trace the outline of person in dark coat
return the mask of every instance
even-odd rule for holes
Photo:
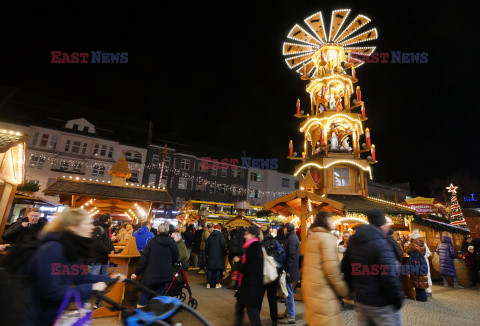
[[[220,225],[216,224],[207,240],[205,247],[205,251],[207,262],[207,288],[213,287],[217,288],[221,288],[220,279],[221,273],[225,268],[225,264],[226,244],[225,239],[220,229],[221,229]]]
[[[396,258],[398,262],[401,262],[403,257],[402,252],[398,243],[393,237],[394,231],[390,229],[386,237],[387,242],[390,244],[394,252]]]
[[[131,276],[134,281],[137,277],[137,275],[142,275],[141,283],[162,295],[167,289],[173,278],[173,264],[179,259],[179,253],[174,239],[169,236],[169,227],[167,223],[163,223],[159,225],[158,230],[159,234],[154,238],[148,242],[141,254],[140,261],[135,271]],[[149,297],[149,293],[145,291],[142,291],[140,296],[138,306],[145,306]]]
[[[239,288],[235,295],[237,299],[235,309],[235,326],[239,326],[243,325],[243,313],[246,308],[249,320],[252,326],[261,326],[259,306],[263,298],[263,253],[260,242],[258,238],[259,234],[259,229],[252,225],[247,228],[245,232],[245,241],[243,248],[245,251],[241,258],[235,257],[236,261],[241,262],[240,269],[239,284]]]
[[[466,253],[468,250],[468,248],[471,244],[472,240],[470,236],[468,235],[466,235],[462,243],[461,250],[462,253]]]
[[[201,246],[203,231],[204,231],[202,226],[201,228],[200,228],[194,232],[193,239],[192,247],[193,259],[193,263],[194,267],[199,268],[200,259],[201,251],[200,246]]]
[[[231,268],[232,266],[231,273],[232,280],[230,288],[234,289],[238,289],[238,278],[237,278],[240,265],[240,261],[236,261],[235,257],[241,257],[243,254],[243,249],[242,247],[245,242],[245,237],[244,239],[245,231],[245,227],[240,227],[232,232],[231,237],[228,243],[228,257]]]
[[[135,238],[138,251],[141,252],[145,247],[149,240],[155,237],[153,233],[150,231],[151,223],[148,221],[142,221],[141,226],[138,230],[134,232],[132,236]]]
[[[284,230],[285,226],[283,225],[281,225],[277,230],[276,240],[282,245],[285,239],[285,235]]]
[[[43,228],[47,222],[47,218],[41,218],[41,213],[39,208],[32,208],[29,212],[27,217],[17,221],[7,229],[4,232],[2,237],[4,241],[12,245],[16,245],[22,242],[24,239],[29,238],[36,239],[38,235]]]
[[[377,210],[372,210],[367,212],[369,224],[359,225],[350,239],[348,247],[341,264],[341,268],[350,290],[354,290],[358,322],[362,325],[401,325],[401,315],[400,311],[404,298],[400,283],[396,266],[397,262],[392,246],[388,244],[386,238],[389,228],[384,212]]]
[[[442,243],[438,246],[436,252],[439,256],[439,260],[440,274],[442,274],[444,285],[444,287],[449,287],[447,277],[451,276],[454,284],[454,288],[462,289],[462,287],[458,284],[456,276],[456,272],[453,259],[456,257],[456,254],[450,237],[444,236],[442,239]]]
[[[278,321],[281,324],[291,323],[295,321],[295,309],[293,287],[293,282],[296,282],[300,280],[299,260],[300,248],[300,242],[295,232],[295,226],[291,223],[287,223],[284,229],[285,234],[284,249],[286,253],[286,260],[284,268],[286,275],[286,284],[288,295],[285,302],[286,310],[282,316],[282,319]]]
[[[182,237],[184,241],[185,245],[187,249],[187,260],[190,261],[191,254],[192,250],[194,234],[194,226],[190,224],[189,226],[188,224],[186,231],[182,233]]]
[[[44,230],[46,234],[44,242],[38,250],[31,258],[26,268],[26,273],[32,278],[31,297],[30,302],[26,308],[26,320],[24,325],[40,326],[42,325],[49,326],[54,324],[57,313],[66,294],[74,284],[80,295],[82,301],[90,299],[93,290],[101,291],[105,290],[107,286],[105,282],[109,279],[108,276],[98,275],[92,275],[88,273],[88,266],[85,262],[89,255],[94,228],[89,218],[88,212],[82,209],[67,209],[57,214],[53,221],[45,226]],[[123,281],[125,277],[120,277],[119,282]]]

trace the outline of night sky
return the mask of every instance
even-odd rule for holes
[[[479,1],[353,1],[349,2],[303,1],[161,1],[144,2],[100,1],[62,1],[55,2],[17,0],[1,2],[0,7],[0,83],[40,94],[146,119],[153,120],[156,134],[163,138],[187,142],[194,141],[245,151],[247,155],[259,158],[279,157],[282,170],[292,168],[284,157],[288,154],[288,140],[293,139],[300,154],[303,141],[298,129],[299,120],[294,118],[296,98],[301,98],[304,110],[309,100],[304,81],[286,66],[282,56],[282,44],[291,27],[317,11],[323,11],[325,22],[329,25],[331,10],[352,8],[349,21],[359,13],[373,19],[369,26],[377,28],[380,38],[370,43],[377,46],[376,52],[428,52],[428,63],[366,64],[356,71],[369,119],[364,126],[370,128],[380,164],[373,166],[374,180],[397,182],[410,181],[418,195],[428,195],[428,185],[434,178],[444,178],[459,170],[467,170],[479,176],[478,122],[480,117],[478,83],[480,74],[478,53],[480,49]],[[103,51],[108,52],[128,52],[128,64],[52,64],[50,51],[77,52]]]

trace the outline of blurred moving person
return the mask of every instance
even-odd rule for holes
[[[150,231],[151,227],[151,223],[148,221],[142,221],[141,225],[140,229],[139,229],[133,233],[133,237],[135,238],[138,251],[141,252],[145,247],[149,240],[155,237],[153,233]]]
[[[29,212],[27,217],[20,219],[8,228],[4,232],[2,237],[4,241],[12,245],[16,245],[21,243],[24,241],[31,241],[37,239],[38,235],[43,228],[47,222],[47,218],[41,218],[41,213],[39,208],[32,208]]]
[[[442,274],[444,285],[444,287],[449,287],[447,278],[449,275],[452,279],[454,284],[454,288],[459,289],[464,288],[458,284],[456,276],[456,272],[453,259],[456,257],[456,253],[452,244],[451,238],[445,235],[442,239],[442,243],[438,245],[436,252],[439,256],[440,275]]]

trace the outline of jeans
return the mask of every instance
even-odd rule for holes
[[[288,290],[288,296],[286,299],[285,303],[288,315],[290,317],[293,319],[295,318],[295,307],[294,298],[293,287],[293,283],[286,282],[287,292]]]
[[[192,249],[193,248],[187,248],[187,256],[188,266],[190,266],[190,260]]]
[[[447,285],[448,285],[448,283],[447,276],[442,275],[444,284]],[[459,284],[457,283],[457,279],[456,277],[452,277],[453,283],[455,284]]]
[[[258,306],[259,305],[245,305],[237,301],[235,307],[235,321],[234,325],[237,326],[243,326],[243,313],[245,308],[247,309],[247,313],[250,323],[250,325],[255,326],[261,326],[260,312]]]
[[[203,250],[201,250],[200,257],[199,268],[201,269],[205,269],[206,261],[205,251]]]
[[[192,253],[193,255],[193,262],[192,262],[194,267],[197,268],[199,267],[199,253],[192,252],[194,253]]]
[[[221,270],[213,270],[209,269],[208,271],[207,269],[207,283],[209,284],[213,287],[215,287],[215,285],[220,283]]]
[[[104,265],[100,263],[92,263],[90,266],[89,274],[94,275],[102,275],[107,276],[108,274],[108,264]],[[98,306],[100,304],[101,300],[98,298],[95,299],[95,304]]]
[[[390,305],[382,307],[376,307],[364,305],[357,302],[355,302],[355,306],[357,311],[358,325],[361,326],[368,326],[372,325],[379,326],[402,326],[402,316],[400,310],[396,311],[394,307]]]
[[[150,286],[151,289],[156,292],[160,295],[164,295],[170,284],[170,282],[164,282],[162,283],[158,283]],[[138,304],[143,306],[146,305],[150,295],[150,293],[142,290],[140,296]]]
[[[277,292],[279,281],[279,279],[276,280],[268,284],[264,285],[262,299],[266,291],[267,292],[267,296],[272,324],[276,324],[278,321],[278,315],[277,296]],[[259,312],[261,311],[262,305],[263,299],[259,306]]]

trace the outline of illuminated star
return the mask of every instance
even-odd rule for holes
[[[451,183],[449,187],[446,187],[447,190],[453,194],[456,194],[457,192],[457,190],[458,186],[455,186],[452,184]]]

